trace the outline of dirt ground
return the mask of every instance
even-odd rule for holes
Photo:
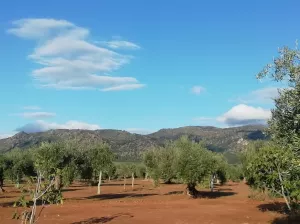
[[[150,181],[137,180],[133,190],[130,185],[127,185],[127,190],[123,190],[122,182],[113,181],[109,183],[104,183],[102,187],[100,196],[96,195],[96,187],[85,186],[77,183],[65,190],[63,194],[66,199],[63,205],[47,205],[42,212],[38,223],[49,224],[63,223],[74,224],[118,223],[127,224],[169,223],[174,224],[232,224],[236,224],[293,223],[300,223],[300,222],[288,222],[283,220],[284,215],[278,212],[283,203],[275,203],[272,201],[256,201],[248,198],[249,192],[248,186],[243,183],[229,183],[224,186],[217,187],[216,192],[211,193],[206,190],[202,190],[202,197],[197,199],[191,199],[181,193],[184,189],[184,185],[173,184],[169,185],[162,185],[154,189]],[[0,224],[20,223],[20,221],[10,219],[15,209],[11,207],[14,200],[19,193],[12,187],[8,187],[6,193],[0,195]]]

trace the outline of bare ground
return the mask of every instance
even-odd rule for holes
[[[153,187],[150,181],[137,180],[133,191],[129,185],[124,192],[122,182],[115,181],[108,183],[104,183],[101,190],[102,194],[100,196],[96,195],[96,187],[90,187],[79,184],[75,184],[65,190],[63,194],[66,199],[63,205],[47,205],[44,209],[38,223],[49,224],[63,223],[74,224],[86,224],[107,223],[112,224],[116,223],[129,224],[141,223],[146,224],[161,223],[184,224],[236,224],[262,224],[267,223],[280,224],[287,223],[291,224],[300,222],[296,221],[287,220],[282,211],[283,202],[263,201],[256,201],[248,198],[249,192],[248,186],[242,183],[229,183],[224,186],[217,187],[215,192],[212,193],[207,190],[201,192],[202,197],[197,199],[191,199],[182,194],[185,186],[180,184],[162,185],[157,188]],[[19,194],[13,187],[8,187],[6,193],[0,195],[0,223],[8,224],[13,223],[20,223],[20,221],[12,220],[12,215],[15,210],[12,206],[13,202]]]

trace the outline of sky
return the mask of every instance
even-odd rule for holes
[[[277,55],[278,47],[286,46],[294,47],[296,40],[300,37],[299,20],[299,12],[300,2],[296,0],[256,0],[250,1],[230,0],[226,1],[158,0],[145,1],[135,0],[120,1],[114,0],[57,1],[21,1],[12,0],[0,2],[0,72],[1,76],[0,89],[0,138],[10,137],[20,131],[31,132],[45,131],[51,129],[116,129],[145,134],[164,128],[172,128],[184,126],[210,126],[225,127],[266,122],[274,105],[272,100],[277,94],[277,89],[284,86],[267,80],[259,81],[255,77],[258,72]]]

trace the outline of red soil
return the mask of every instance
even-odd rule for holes
[[[115,223],[130,224],[141,223],[146,224],[161,223],[184,224],[200,223],[203,224],[247,224],[280,223],[273,221],[279,217],[284,217],[276,210],[276,206],[270,201],[256,201],[248,198],[249,192],[249,187],[242,183],[229,183],[224,186],[216,188],[216,192],[211,193],[206,190],[202,192],[203,198],[191,199],[181,193],[184,189],[184,185],[162,185],[157,188],[152,187],[152,183],[149,181],[138,180],[133,190],[128,184],[126,192],[123,189],[122,182],[103,183],[100,196],[96,195],[96,187],[91,187],[75,184],[66,190],[63,194],[66,199],[63,205],[48,205],[43,211],[38,223],[49,224],[61,223],[76,224]],[[0,223],[20,223],[20,221],[12,220],[11,218],[15,208],[11,208],[11,204],[19,193],[12,187],[8,187],[6,193],[0,195]]]

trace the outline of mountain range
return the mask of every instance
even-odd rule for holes
[[[268,138],[263,133],[265,126],[259,125],[248,125],[244,126],[227,128],[219,128],[208,126],[190,126],[168,129],[162,129],[154,133],[146,135],[134,134],[125,131],[109,129],[104,129],[92,131],[88,130],[67,130],[61,129],[55,130],[51,130],[44,132],[34,133],[30,133],[21,132],[9,138],[3,139],[0,140],[0,153],[4,153],[16,148],[27,149],[31,147],[36,146],[44,142],[51,142],[56,141],[69,140],[94,143],[102,141],[109,143],[113,151],[117,154],[118,160],[123,161],[133,161],[140,160],[143,152],[151,147],[156,146],[163,145],[166,141],[175,140],[185,135],[190,139],[197,142],[204,141],[210,150],[218,152],[233,153],[242,150],[244,146],[250,141]]]

